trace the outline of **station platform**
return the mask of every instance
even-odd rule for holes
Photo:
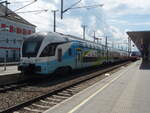
[[[20,79],[20,74],[21,72],[17,70],[17,66],[8,66],[6,67],[6,71],[5,71],[3,66],[0,66],[0,85],[11,84],[9,83],[14,83]]]
[[[9,66],[15,66],[19,64],[19,62],[7,62],[6,65]],[[4,62],[2,63],[0,63],[0,66],[4,66]]]
[[[0,76],[10,75],[13,74],[19,73],[21,72],[17,70],[17,66],[6,66],[6,71],[4,70],[4,66],[0,66]]]
[[[72,97],[57,105],[44,112],[45,113],[150,113],[150,89],[149,91],[150,83],[150,65],[148,64],[142,63],[142,61],[137,61],[126,67],[122,67],[122,69],[108,77],[98,82],[92,86],[75,95]]]

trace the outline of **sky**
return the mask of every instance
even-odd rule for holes
[[[105,42],[105,38],[107,35],[109,43],[116,47],[121,47],[121,46],[125,49],[126,49],[127,37],[128,37],[126,33],[128,31],[138,31],[149,30],[150,28],[150,20],[149,22],[150,14],[150,1],[146,0],[81,0],[81,2],[74,7],[87,6],[88,6],[100,4],[104,4],[104,6],[102,7],[91,8],[73,9],[69,10],[65,13],[64,14],[64,18],[60,20],[60,0],[37,0],[37,1],[29,6],[17,11],[18,12],[26,11],[43,10],[47,9],[48,11],[47,12],[25,13],[17,13],[28,21],[37,26],[36,31],[38,32],[53,31],[53,15],[52,10],[59,10],[56,15],[57,19],[56,24],[56,28],[57,32],[74,35],[80,37],[82,37],[82,25],[86,25],[86,39],[91,40],[93,40],[93,34],[94,30],[96,34],[96,37],[100,38],[103,44]],[[11,3],[8,7],[14,11],[19,8],[33,1],[30,0],[7,0]],[[64,0],[64,9],[68,8],[69,7],[73,4],[79,1],[80,0]],[[136,50],[136,47],[133,47],[133,50]]]

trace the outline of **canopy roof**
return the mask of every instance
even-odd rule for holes
[[[127,33],[131,39],[135,44],[140,51],[142,51],[144,49],[148,49],[150,44],[150,31],[129,31],[131,32],[127,32]]]

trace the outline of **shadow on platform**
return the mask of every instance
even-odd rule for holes
[[[140,64],[140,69],[143,70],[150,70],[150,62],[148,61],[142,61],[141,66]]]

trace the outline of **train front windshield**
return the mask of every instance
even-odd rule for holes
[[[22,49],[22,56],[25,57],[36,57],[39,49],[41,45],[43,38],[44,37],[40,37],[35,36],[31,37],[30,37],[24,41]]]

